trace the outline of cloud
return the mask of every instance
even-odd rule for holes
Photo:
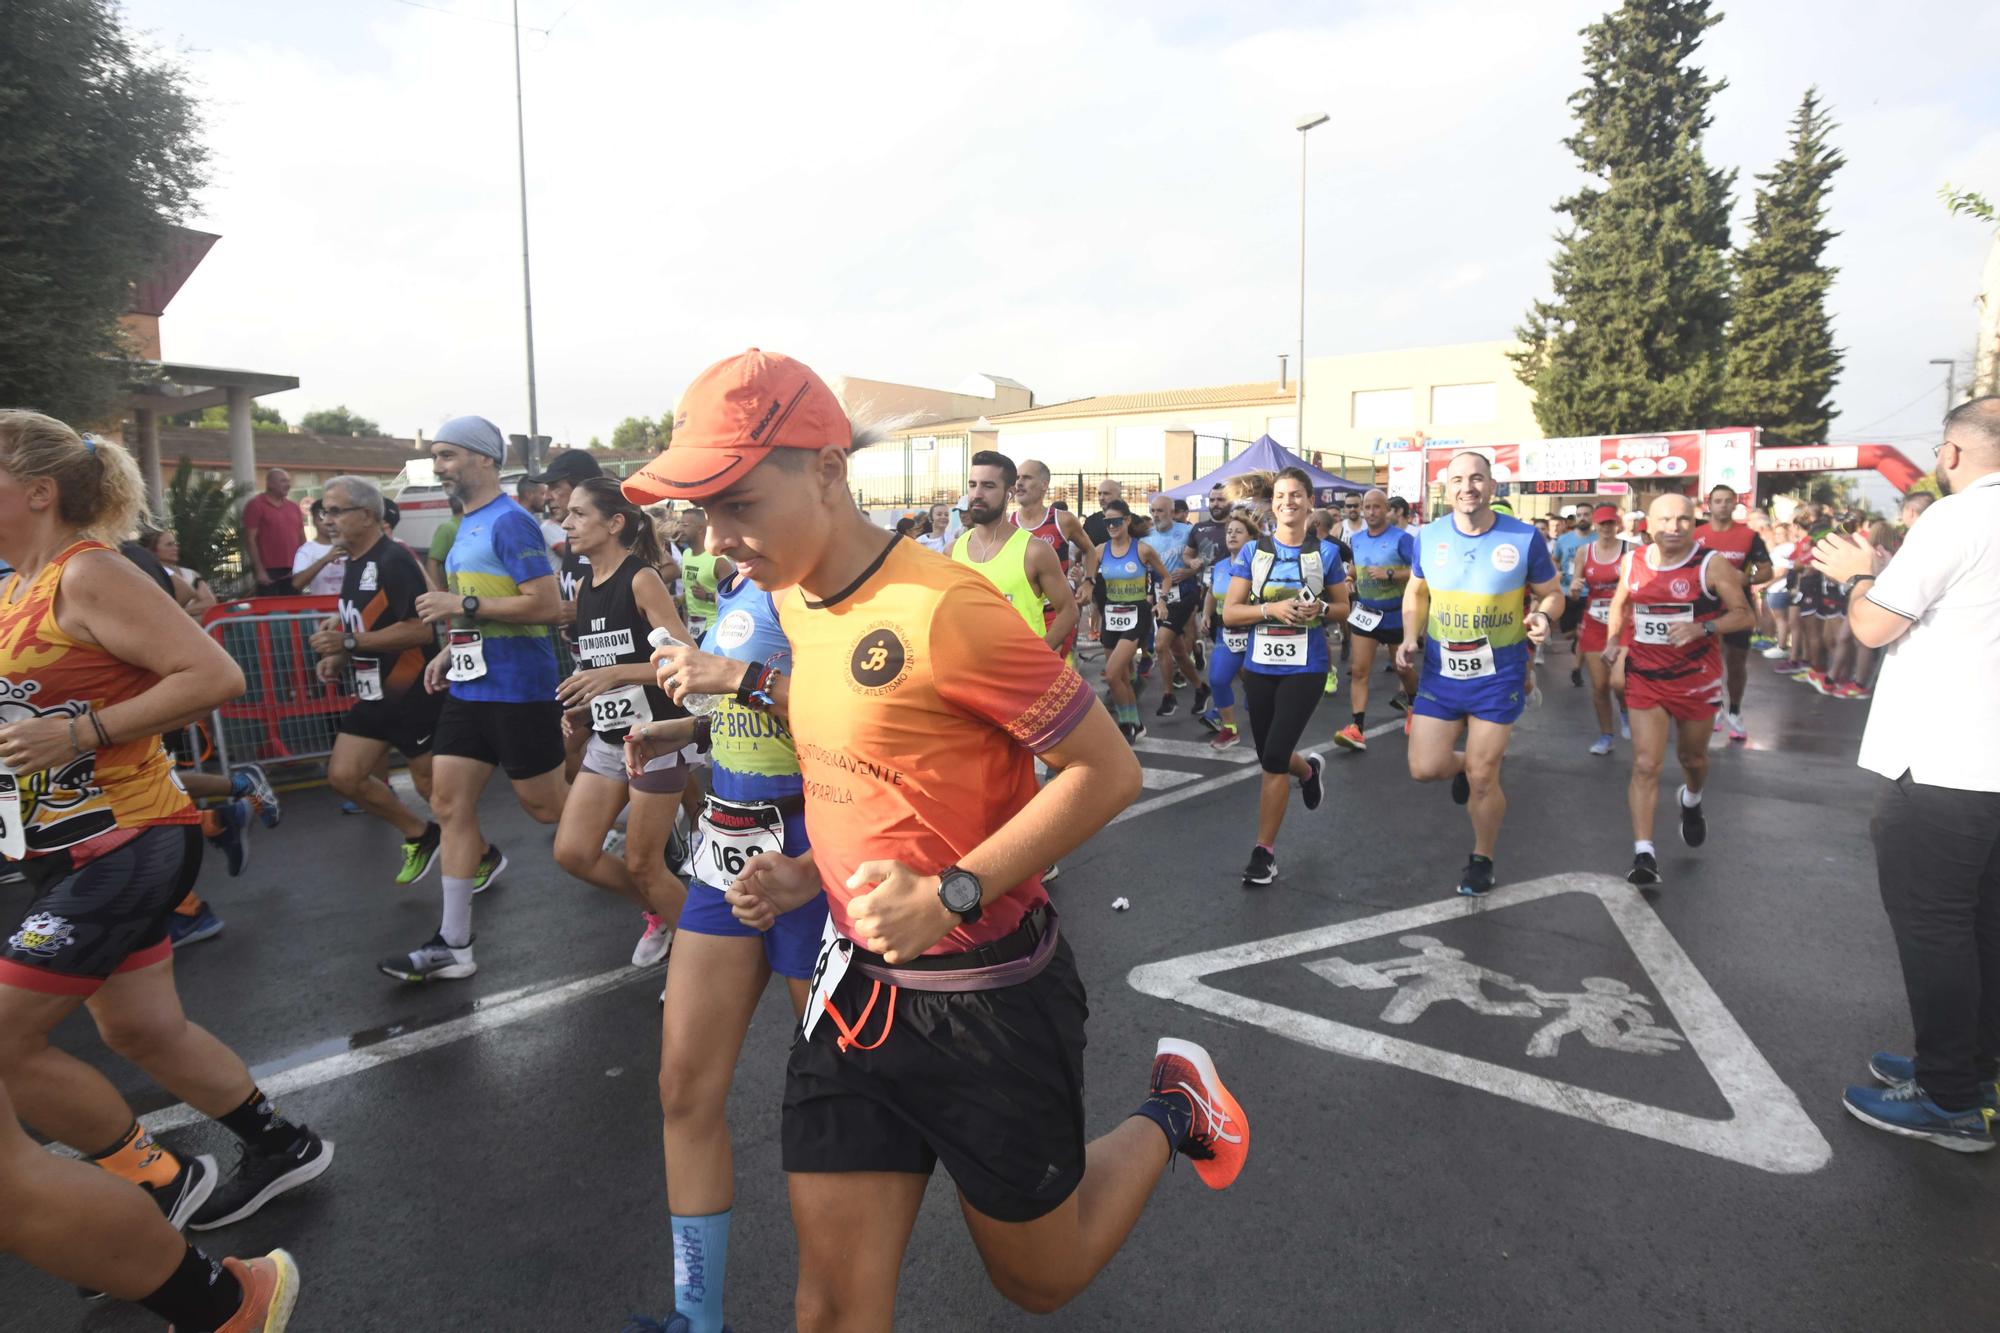
[[[974,369],[1014,375],[1043,398],[1264,377],[1297,336],[1298,112],[1331,114],[1310,140],[1309,343],[1314,353],[1505,337],[1545,283],[1555,200],[1574,180],[1562,138],[1590,4],[1361,6],[1339,17],[1306,7],[1101,6],[1042,0],[997,6],[754,4],[684,14],[633,0],[586,0],[548,37],[524,41],[541,428],[579,442],[628,414],[657,414],[703,364],[752,343],[789,351],[833,373],[951,385]],[[204,220],[225,237],[167,316],[169,355],[300,374],[303,406],[343,401],[404,433],[466,410],[526,429],[511,44],[506,28],[403,7],[355,5],[343,32],[297,29],[277,10],[240,42],[201,11],[151,20],[190,23],[222,174]],[[1710,63],[1734,82],[1718,105],[1711,155],[1753,172],[1777,155],[1797,92],[1818,78],[1841,118],[1851,165],[1836,188],[1839,333],[1851,356],[1841,400],[1865,420],[1921,389],[1926,358],[1962,349],[1984,240],[1934,204],[1941,180],[2000,182],[2000,156],[1974,67],[1995,22],[1969,3],[1947,14],[1865,44],[1808,37],[1827,7],[1790,3],[1731,14],[1709,42]],[[501,13],[494,0],[459,0],[468,14]]]

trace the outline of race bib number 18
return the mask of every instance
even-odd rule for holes
[[[453,630],[450,634],[447,650],[449,655],[447,679],[454,682],[468,682],[482,678],[486,673],[483,651],[483,637],[476,631]]]

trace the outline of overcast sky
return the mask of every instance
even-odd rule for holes
[[[544,434],[581,444],[629,414],[659,415],[704,364],[752,344],[801,356],[821,371],[948,387],[975,370],[1019,378],[1039,399],[1269,378],[1296,338],[1299,112],[1330,113],[1310,143],[1308,344],[1311,355],[1506,337],[1546,281],[1555,198],[1574,185],[1566,97],[1580,84],[1578,29],[1606,6],[1557,0],[1360,3],[759,3],[683,6],[640,0],[522,0],[523,42],[540,418]],[[132,21],[187,57],[206,99],[217,176],[194,223],[224,236],[170,309],[162,331],[170,358],[296,374],[303,387],[268,400],[287,415],[342,402],[401,435],[468,411],[526,431],[511,42],[506,1],[308,0],[128,0]],[[1885,7],[1853,0],[1757,0],[1728,7],[1701,60],[1732,85],[1715,101],[1709,160],[1740,168],[1738,226],[1806,85],[1821,86],[1849,162],[1833,190],[1836,335],[1848,353],[1835,438],[1902,441],[1927,460],[1944,394],[1934,358],[1969,354],[1985,229],[1947,216],[1934,195],[1946,180],[2000,197],[2000,5],[1972,0]]]

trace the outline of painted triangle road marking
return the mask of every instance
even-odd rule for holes
[[[1603,874],[1573,873],[1507,886],[1481,899],[1458,898],[1141,966],[1127,976],[1135,990],[1258,1027],[1320,1050],[1407,1068],[1529,1105],[1775,1173],[1796,1174],[1819,1170],[1831,1160],[1831,1147],[1647,902],[1626,882]],[[1688,1047],[1698,1056],[1733,1112],[1728,1119],[1714,1119],[1657,1107],[1208,986],[1208,976],[1496,911],[1564,894],[1588,894],[1600,900],[1668,1009]],[[1335,985],[1394,989],[1395,983],[1334,958],[1303,964]]]
[[[1142,787],[1147,790],[1166,790],[1194,780],[1200,775],[1194,773],[1180,770],[1155,768],[1150,766],[1142,767]]]

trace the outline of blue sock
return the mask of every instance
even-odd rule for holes
[[[691,1333],[721,1333],[730,1211],[704,1216],[672,1215],[676,1311],[688,1319]]]
[[[240,797],[249,795],[251,785],[247,772],[237,769],[231,776],[230,796],[235,797]]]
[[[1132,1113],[1133,1117],[1149,1119],[1155,1123],[1166,1137],[1171,1153],[1177,1153],[1190,1132],[1193,1116],[1193,1105],[1187,1095],[1155,1091]]]

